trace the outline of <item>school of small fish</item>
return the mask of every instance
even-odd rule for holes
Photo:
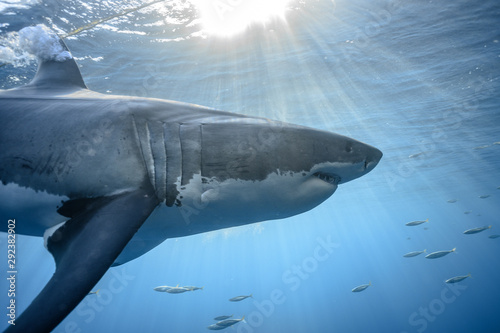
[[[244,317],[237,319],[230,319],[234,315],[222,315],[214,318],[217,322],[214,324],[207,326],[207,329],[212,330],[222,330],[232,326],[242,321],[245,322]],[[159,286],[154,288],[155,291],[176,294],[203,289],[203,287],[189,286],[180,287],[178,285],[174,287],[168,286]],[[426,255],[425,258],[430,259],[436,259],[441,258],[451,253],[456,251],[456,247],[450,250],[444,250],[432,252]],[[492,225],[473,228],[464,231],[463,234],[467,235],[476,234],[492,228]],[[452,277],[444,281],[446,283],[451,284],[460,282],[469,277],[472,277],[470,273],[466,275]],[[415,257],[427,252],[427,249],[409,252],[403,255],[403,257],[408,258]],[[351,291],[355,293],[362,292],[372,285],[371,281],[367,284],[363,284],[353,288]],[[417,220],[405,223],[406,226],[417,226],[429,222],[428,218],[424,220]],[[229,301],[234,302],[238,302],[252,297],[252,294],[248,295],[241,295],[230,298]],[[489,235],[490,239],[500,238],[500,234]],[[458,201],[458,199],[450,199],[447,203],[454,203]],[[489,197],[489,195],[482,195],[478,198],[484,199]],[[88,293],[89,295],[93,294],[97,295],[99,290]]]
[[[457,250],[454,248],[450,250],[445,250],[437,251],[427,254],[424,258],[431,259],[435,259],[443,257]],[[492,224],[488,226],[483,226],[469,229],[464,231],[463,234],[468,235],[476,234],[492,228]],[[450,284],[460,282],[467,278],[471,276],[470,272],[469,274],[460,276],[456,276],[448,279],[443,282]],[[408,258],[415,257],[427,251],[425,249],[421,251],[415,251],[409,252],[403,255],[403,257]],[[406,226],[417,226],[424,223],[429,222],[429,218],[425,220],[421,220],[413,221],[405,223]],[[368,285],[362,285],[353,289],[352,292],[357,292],[365,290],[371,283]],[[487,238],[493,239],[500,238],[500,235],[495,234],[490,236]],[[459,199],[450,199],[446,201],[449,203],[456,203]],[[478,196],[481,199],[485,199],[491,196],[488,194]],[[470,211],[466,211],[465,214],[470,214]],[[481,149],[484,147],[478,147],[475,149]],[[500,186],[496,188],[500,190]]]
[[[234,315],[222,315],[214,318],[217,322],[207,327],[207,329],[212,330],[222,330],[232,326],[242,321],[245,322],[244,317],[237,319],[229,319]],[[185,286],[181,287],[178,285],[174,287],[170,286],[159,286],[152,289],[159,292],[164,292],[172,294],[178,294],[190,291],[203,290],[203,287],[189,286]],[[252,298],[252,294],[248,295],[242,295],[233,297],[228,300],[234,302],[238,302],[244,300],[248,298]],[[97,292],[92,292],[88,294],[97,294]]]

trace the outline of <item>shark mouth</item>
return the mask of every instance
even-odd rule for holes
[[[333,185],[337,186],[341,180],[341,179],[338,175],[327,173],[321,172],[317,172],[312,175],[323,181]]]

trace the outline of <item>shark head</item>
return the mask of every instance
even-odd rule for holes
[[[238,123],[227,124],[215,123],[202,125],[201,173],[205,184],[201,201],[219,206],[222,201],[227,211],[238,211],[242,209],[255,220],[281,218],[304,212],[318,205],[334,193],[339,185],[360,177],[372,170],[382,157],[382,153],[374,147],[341,135],[305,127],[273,121],[253,123],[251,119]],[[254,207],[250,211],[244,207]]]
[[[317,206],[335,192],[338,185],[352,180],[372,171],[383,155],[378,149],[341,135],[262,118],[251,117],[189,104],[156,99],[107,95],[91,91],[86,87],[77,65],[63,42],[39,26],[24,32],[30,37],[28,46],[40,60],[37,74],[29,85],[0,92],[0,212],[2,216],[15,216],[21,223],[16,224],[16,234],[44,235],[46,247],[56,260],[56,271],[45,287],[7,332],[52,331],[88,294],[111,265],[122,264],[147,252],[168,238],[180,237],[213,230],[296,215]],[[186,287],[168,292],[185,292]]]

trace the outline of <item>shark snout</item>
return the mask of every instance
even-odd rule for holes
[[[367,152],[365,162],[364,164],[365,172],[368,172],[374,169],[381,159],[383,155],[383,153],[378,149],[374,147],[370,146],[367,145]]]
[[[331,163],[331,170],[328,172],[338,175],[340,180],[338,183],[340,184],[348,182],[360,177],[368,173],[375,168],[381,159],[383,154],[379,149],[358,141],[352,140],[352,148],[343,156],[343,160],[338,163]]]
[[[331,184],[342,184],[351,181],[368,173],[376,167],[383,155],[380,150],[372,146],[350,138],[333,133],[313,131],[309,131],[302,138],[301,142],[309,141],[309,151],[314,153],[307,154],[312,162],[313,166],[310,170],[312,175],[319,179]],[[296,163],[302,163],[307,162],[307,159],[303,158],[295,158]],[[303,147],[302,151],[307,151]],[[296,170],[300,170],[297,166]]]

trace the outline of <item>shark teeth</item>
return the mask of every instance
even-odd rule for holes
[[[312,175],[324,181],[333,185],[338,185],[341,180],[341,179],[338,175],[320,172],[317,172]]]

